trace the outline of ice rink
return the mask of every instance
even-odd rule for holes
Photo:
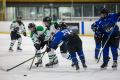
[[[76,68],[72,68],[71,65],[72,62],[63,58],[62,57],[60,53],[59,47],[56,51],[55,51],[58,57],[59,62],[59,66],[52,68],[45,68],[45,64],[49,62],[47,52],[43,58],[43,63],[44,67],[40,67],[33,69],[30,71],[27,70],[27,67],[30,67],[32,60],[12,70],[8,72],[5,72],[0,70],[0,80],[120,80],[120,60],[118,60],[118,68],[117,70],[113,70],[111,67],[113,62],[111,51],[110,52],[110,56],[111,58],[109,62],[108,66],[106,70],[100,70],[100,67],[102,63],[102,56],[99,63],[97,65],[97,63],[94,59],[94,50],[95,46],[94,39],[93,37],[81,37],[81,38],[83,42],[83,50],[85,55],[86,61],[87,66],[88,66],[87,70],[84,70],[81,64],[81,62],[79,62],[80,67],[80,71],[79,73],[74,69]],[[22,36],[22,40],[23,39],[21,47],[23,50],[22,52],[18,52],[16,51],[17,47],[17,41],[15,44],[13,48],[14,50],[14,52],[8,52],[9,46],[11,41],[10,39],[10,35],[8,34],[0,34],[0,66],[6,69],[8,69],[15,66],[16,65],[34,56],[35,52],[35,50],[32,41],[29,37],[26,37]],[[38,60],[36,59],[35,59],[34,63]],[[44,48],[42,51],[43,51],[46,49]],[[27,75],[28,76],[23,76],[23,75]],[[119,49],[118,52],[120,52]]]

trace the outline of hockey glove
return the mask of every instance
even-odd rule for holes
[[[23,34],[25,37],[27,36],[25,31]]]
[[[98,40],[102,40],[102,34],[100,32],[97,36]]]
[[[19,31],[19,27],[16,27],[14,30],[15,34],[16,33]]]
[[[45,35],[40,35],[38,38],[39,41],[43,42],[45,38]]]
[[[97,27],[93,27],[93,32],[97,33],[95,32],[97,32]]]
[[[34,46],[37,50],[40,50],[40,45],[37,43],[35,43]]]
[[[49,52],[51,51],[51,47],[52,46],[48,45],[46,51]]]

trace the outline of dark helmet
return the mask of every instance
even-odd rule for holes
[[[21,16],[17,16],[17,20],[18,18],[22,19],[22,17]]]
[[[17,20],[18,23],[21,23],[21,20],[18,20],[18,19],[22,19],[22,17],[21,16],[17,16]]]
[[[51,18],[49,17],[45,17],[43,20],[43,22],[47,22],[49,24],[44,26],[46,27],[50,27],[51,22]]]
[[[103,19],[107,18],[108,14],[108,10],[105,8],[103,8],[100,12],[100,14],[104,14],[104,17],[106,14],[106,18],[105,16]]]
[[[33,28],[34,30],[35,31],[30,31],[34,33],[36,30],[36,25],[33,23],[29,23],[28,28],[28,29]]]
[[[58,25],[61,30],[64,29],[68,28],[67,27],[66,23],[64,22],[60,22]]]

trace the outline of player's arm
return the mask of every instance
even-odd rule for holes
[[[38,38],[39,41],[43,42],[45,38],[44,32],[44,28],[41,26],[37,26],[37,31],[40,35]]]
[[[91,25],[91,30],[92,28],[93,32],[97,33],[97,28],[98,26],[96,25],[99,25],[99,20],[97,21]]]
[[[26,31],[24,23],[22,23],[22,27],[21,30],[24,36],[26,36]]]
[[[51,48],[55,48],[60,42],[62,40],[63,34],[60,33],[62,32],[57,32],[59,33],[56,33],[54,38],[50,45]]]
[[[34,46],[38,51],[40,48],[40,43],[38,39],[36,39],[38,38],[34,36],[34,33],[31,33],[30,36],[34,44]]]

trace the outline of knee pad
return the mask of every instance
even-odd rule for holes
[[[99,49],[101,48],[101,43],[100,45],[96,45],[96,48]]]
[[[12,40],[11,44],[12,43],[13,45],[16,41],[17,40]]]
[[[100,49],[96,48],[95,51],[97,53],[99,53]]]
[[[113,57],[113,58],[118,57],[118,53],[112,53]]]
[[[73,60],[72,61],[74,64],[75,66],[75,63],[78,63],[78,61],[76,57],[75,57],[71,59]]]
[[[70,55],[71,59],[74,58],[76,58],[76,53]]]
[[[22,38],[18,38],[18,42],[22,43],[20,42],[22,42]]]

